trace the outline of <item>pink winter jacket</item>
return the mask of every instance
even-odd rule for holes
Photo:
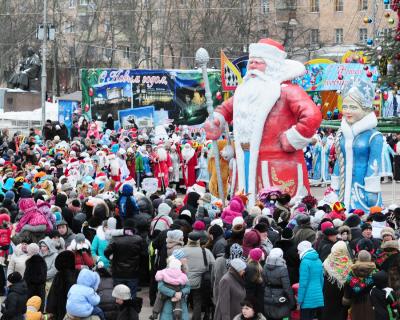
[[[24,214],[18,223],[16,229],[16,233],[20,232],[23,227],[27,224],[34,226],[43,225],[47,226],[46,227],[46,231],[51,231],[51,227],[48,222],[44,215],[38,209],[36,205],[37,204],[32,205],[31,200],[34,203],[33,199],[24,199],[20,199],[19,207],[20,209]],[[25,201],[26,200],[27,203],[29,200],[29,204],[25,205],[20,203]]]
[[[168,284],[173,285],[184,285],[189,282],[188,281],[187,275],[181,271],[182,270],[176,269],[167,268],[157,272],[155,276],[156,281],[162,281]]]
[[[244,208],[243,204],[241,200],[234,197],[231,201],[229,205],[223,212],[221,216],[222,220],[226,223],[231,225],[233,221],[234,218],[242,216],[242,212]]]

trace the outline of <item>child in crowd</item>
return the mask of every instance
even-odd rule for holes
[[[14,272],[9,275],[7,279],[10,284],[9,287],[9,291],[7,297],[1,306],[2,320],[24,320],[24,316],[26,312],[27,293],[28,291],[26,283],[23,281],[22,276],[19,272]]]
[[[119,307],[118,314],[116,318],[118,320],[139,320],[138,314],[135,308],[135,304],[133,300],[131,295],[130,288],[124,284],[120,284],[115,286],[112,292],[112,297],[116,298],[116,303]]]
[[[27,309],[25,317],[25,320],[42,320],[43,315],[40,309],[42,302],[41,298],[38,296],[33,296],[26,302]]]
[[[386,320],[399,319],[399,312],[398,308],[395,294],[392,288],[388,288],[388,274],[384,271],[380,271],[372,275],[374,283],[374,287],[371,289],[370,296],[371,301],[375,315],[375,320]]]
[[[97,289],[100,283],[100,277],[97,272],[93,272],[87,269],[82,269],[79,274],[77,279],[77,283],[71,287],[68,293],[67,299],[66,310],[69,316],[82,318],[87,317],[94,315],[98,316],[101,320],[105,320],[104,314],[102,310],[97,306],[100,301],[100,296],[96,292]]]
[[[172,255],[168,260],[168,268],[158,271],[155,276],[155,280],[159,282],[163,282],[166,287],[173,290],[177,293],[181,292],[182,288],[188,283],[188,279],[186,274],[182,270],[182,263],[174,257]],[[153,314],[152,319],[156,319],[163,309],[165,300],[169,298],[158,291],[157,297],[155,303],[153,307]],[[178,300],[174,295],[171,299],[172,305],[173,314],[176,319],[182,319],[182,312],[181,299]]]

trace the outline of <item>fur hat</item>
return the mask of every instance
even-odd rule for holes
[[[390,241],[386,241],[382,243],[381,248],[382,249],[394,249],[398,251],[399,251],[399,242],[396,240],[392,240]]]
[[[283,229],[281,236],[282,240],[289,240],[293,239],[294,235],[293,232],[294,231],[290,228],[287,227]]]
[[[245,270],[247,266],[245,262],[241,259],[240,258],[236,258],[230,261],[230,266],[235,270],[238,272],[244,271]]]
[[[211,221],[210,226],[218,225],[218,227],[219,225],[222,229],[224,225],[223,226],[223,222],[222,219],[218,218],[219,219],[215,219]]]
[[[75,270],[75,256],[73,252],[68,250],[67,250],[60,252],[57,256],[55,260],[55,266],[58,271],[67,270]]]
[[[384,236],[390,235],[394,241],[396,239],[395,235],[395,231],[390,227],[385,227],[381,230],[380,235],[381,233],[381,238],[386,237]]]
[[[232,222],[232,227],[233,227],[237,225],[242,225],[244,224],[244,220],[243,217],[239,216],[237,217],[235,217]]]
[[[352,237],[351,230],[349,226],[345,225],[344,225],[340,227],[339,228],[338,230],[339,234],[347,233],[347,241],[351,241]]]
[[[129,300],[133,297],[131,297],[131,292],[129,287],[123,284],[120,284],[115,286],[112,292],[112,297],[123,300]]]
[[[20,273],[18,272],[14,272],[10,274],[9,274],[7,278],[8,282],[10,282],[12,284],[18,283],[18,282],[22,281],[22,277]]]
[[[361,220],[359,216],[360,215],[355,214],[351,214],[353,215],[348,216],[344,223],[344,225],[346,225],[352,228],[359,226],[361,224]]]

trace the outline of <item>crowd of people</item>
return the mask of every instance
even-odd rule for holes
[[[152,319],[190,319],[213,319],[217,320],[246,319],[349,319],[397,319],[400,296],[400,250],[399,245],[400,207],[394,204],[386,208],[372,207],[369,212],[347,209],[330,187],[321,200],[309,195],[297,200],[275,187],[261,190],[257,196],[257,204],[249,208],[247,194],[229,189],[229,151],[221,144],[221,160],[226,162],[227,173],[221,172],[227,182],[226,199],[219,199],[211,147],[202,131],[192,132],[186,127],[162,126],[150,131],[139,130],[134,124],[130,130],[114,131],[112,117],[101,129],[98,123],[79,119],[75,121],[73,139],[64,124],[47,122],[42,137],[33,131],[26,137],[16,134],[11,137],[6,129],[1,133],[0,183],[0,262],[4,271],[0,276],[0,292],[5,298],[1,310],[3,320],[36,319],[92,319],[111,320],[138,319],[143,302],[137,293],[148,285]],[[157,179],[156,190],[148,188],[148,179]]]

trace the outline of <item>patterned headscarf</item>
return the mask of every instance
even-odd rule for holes
[[[230,261],[237,258],[242,259],[244,262],[246,259],[243,255],[243,248],[239,244],[235,243],[231,246],[230,250],[230,254],[229,259],[226,260],[226,265],[228,269],[230,266]]]
[[[324,269],[328,279],[332,283],[336,283],[340,289],[343,287],[346,281],[348,275],[351,270],[352,263],[346,243],[343,241],[337,241],[333,246],[329,255],[323,263]]]

